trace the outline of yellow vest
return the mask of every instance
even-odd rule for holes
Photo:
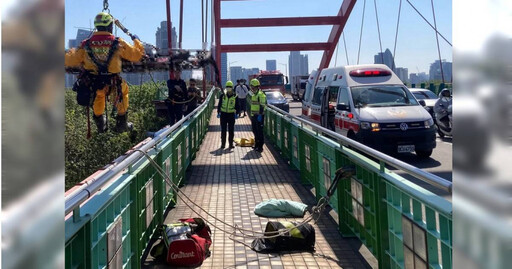
[[[261,107],[263,107],[263,111],[266,107],[266,96],[260,89],[257,93],[251,96],[251,101],[250,105],[251,111],[251,115],[261,114],[260,113]]]
[[[235,108],[236,100],[236,95],[234,95],[230,97],[227,96],[227,94],[223,94],[223,99],[221,107],[221,112],[230,113],[234,113],[236,112]]]

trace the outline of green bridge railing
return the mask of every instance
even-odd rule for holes
[[[325,195],[334,179],[336,170],[341,167],[352,166],[356,167],[356,174],[349,180],[341,181],[330,201],[330,205],[338,213],[339,230],[343,236],[356,236],[369,249],[378,260],[379,268],[452,268],[452,203],[416,185],[385,168],[387,164],[402,170],[419,179],[451,193],[451,183],[443,179],[402,162],[319,126],[285,112],[269,104],[265,118],[265,133],[280,151],[282,156],[289,160],[290,165],[300,170],[301,182],[314,186],[317,199]],[[377,162],[366,156],[380,160]]]
[[[145,157],[140,152],[132,152],[119,163],[109,166],[91,180],[66,196],[65,245],[65,268],[140,268],[141,258],[155,230],[163,221],[164,213],[167,207],[175,202],[176,195]],[[176,184],[180,184],[184,178],[185,171],[193,159],[207,131],[209,120],[215,104],[212,90],[204,103],[192,113],[173,126],[163,129],[155,134],[155,138],[146,140],[139,149],[146,151]]]
[[[349,165],[356,166],[356,174],[349,180],[340,182],[334,195],[331,199],[331,206],[338,212],[340,232],[345,236],[357,236],[379,260],[379,268],[452,268],[452,210],[451,203],[415,185],[386,169],[385,164],[397,166],[423,180],[450,191],[452,186],[441,179],[358,144],[336,134],[269,106],[265,123],[265,132],[292,166],[300,170],[302,183],[311,183],[315,188],[317,197],[325,195],[333,180],[337,168]],[[165,209],[175,202],[176,195],[140,152],[132,152],[119,162],[107,167],[66,196],[65,245],[65,268],[139,268],[143,254],[158,225],[162,223]],[[196,111],[175,125],[164,129],[155,134],[155,138],[146,140],[137,148],[147,152],[176,184],[180,184],[206,133],[215,101],[212,90],[205,101]],[[353,150],[348,149],[346,145],[377,158],[380,164]],[[326,133],[339,141],[325,138],[321,133]]]

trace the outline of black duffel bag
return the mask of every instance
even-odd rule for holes
[[[313,226],[307,223],[305,223],[297,227],[290,230],[290,231],[276,237],[266,238],[258,238],[253,241],[251,246],[254,251],[262,253],[278,252],[283,251],[314,251],[315,241],[315,231]],[[266,226],[265,232],[265,236],[271,236],[279,234],[280,231],[287,230],[300,224],[296,222],[280,221],[269,221]]]

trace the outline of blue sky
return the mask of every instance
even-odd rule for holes
[[[438,56],[435,33],[411,7],[403,0],[395,59],[397,66],[409,68],[409,74],[419,71],[428,73],[429,66]],[[255,0],[251,1],[222,1],[222,18],[242,18],[332,16],[338,13],[342,0],[318,0],[314,1],[302,0]],[[223,29],[222,34],[222,44],[279,43],[310,42],[325,42],[328,38],[331,26],[304,26],[306,27],[240,28]],[[156,1],[110,0],[110,11],[117,18],[132,32],[137,34],[143,41],[155,44],[155,32],[161,21],[166,20],[165,0]],[[96,14],[101,11],[103,1],[77,0],[66,0],[66,30],[65,34],[66,40],[75,38],[77,29],[74,27],[90,27]],[[374,5],[374,0],[366,0],[366,7],[359,64],[373,63],[374,55],[380,51]],[[186,0],[184,5],[183,48],[201,48],[201,0]],[[399,0],[376,0],[380,26],[383,51],[387,48],[393,51],[399,3]],[[347,44],[349,63],[354,65],[357,61],[362,13],[364,0],[358,0],[347,23],[344,33]],[[270,53],[228,53],[228,62],[235,62],[230,66],[257,67],[265,70],[265,59],[276,59],[278,63],[288,64],[288,52],[274,52]],[[452,43],[452,0],[434,0],[438,31]],[[430,0],[410,0],[432,24],[433,18]],[[331,66],[348,64],[342,39],[340,39],[339,52],[331,61]],[[318,51],[307,51],[310,70],[318,68],[322,53]],[[179,20],[179,0],[171,0],[171,15],[173,23],[177,28]],[[452,48],[440,38],[441,57],[452,62]],[[122,37],[126,37],[119,29],[118,34]],[[285,69],[284,65],[278,64],[278,68]]]

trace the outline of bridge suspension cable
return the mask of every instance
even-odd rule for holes
[[[399,5],[398,16],[396,30],[394,46],[394,48],[392,56],[393,57],[392,70],[395,71],[395,64],[396,52],[397,42],[398,34],[400,19],[401,14],[402,0],[400,0]]]
[[[433,0],[431,0],[432,12],[433,12],[434,24],[435,29],[436,33],[437,48],[438,50],[440,68],[442,80],[443,83],[445,83],[445,81],[443,69],[442,60],[439,43],[439,35],[437,29],[436,18],[434,5]]]
[[[440,33],[438,31],[428,20],[424,17],[412,3],[408,0],[406,0],[409,4],[423,19],[436,33],[440,36],[451,46],[453,45]]]
[[[366,5],[366,0],[364,0],[362,17],[361,24],[360,37],[359,42],[358,55],[357,60],[357,64],[359,64],[360,54],[362,39],[363,30],[364,22],[365,13]]]
[[[381,57],[382,63],[384,63],[384,57],[382,47],[381,35],[380,30],[380,26],[378,16],[378,11],[376,3],[376,0],[374,0],[374,4],[376,19],[377,28],[378,32],[379,43],[380,47]]]
[[[345,53],[346,55],[347,65],[350,65],[349,62],[348,52],[345,38],[345,34],[343,32],[342,34],[344,45]]]

